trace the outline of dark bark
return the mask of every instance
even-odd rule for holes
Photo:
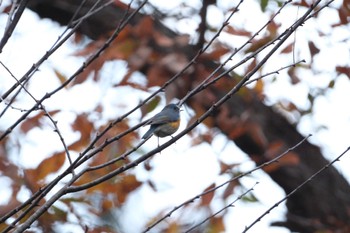
[[[246,89],[245,96],[235,95],[223,106],[214,113],[214,126],[218,128],[231,139],[258,164],[265,162],[301,141],[304,137],[297,131],[295,126],[291,124],[279,113],[270,107],[263,104],[253,91]],[[288,211],[286,222],[277,222],[273,225],[284,226],[292,230],[302,232],[312,232],[329,230],[333,232],[350,232],[350,187],[344,177],[331,165],[328,169],[289,198],[287,202]],[[265,168],[267,173],[287,194],[329,162],[321,154],[320,148],[306,141],[294,151],[293,157],[297,162],[282,163],[274,168]],[[125,13],[125,8],[114,5],[110,5],[98,13],[93,15],[79,28],[79,32],[93,39],[99,38],[115,28],[121,18]],[[48,17],[62,24],[67,24],[82,0],[31,0],[28,7],[43,17]],[[208,93],[218,99],[224,95],[222,89],[212,86],[189,100],[188,105],[200,104],[203,109],[208,109],[211,103],[206,100]],[[246,126],[240,135],[231,136],[232,128],[228,128],[220,121],[222,114],[236,122],[232,127]],[[164,53],[180,52],[188,57],[193,57],[197,51],[194,45],[184,48],[164,48]],[[179,99],[183,96],[198,83],[198,78],[186,79],[186,89],[183,84],[176,92]],[[158,22],[154,22],[159,32],[170,37],[174,37],[177,35]],[[82,17],[96,0],[89,0],[78,15]],[[210,67],[216,68],[216,63],[202,59],[204,68],[210,71]],[[132,20],[131,24],[137,24],[143,16],[139,15]],[[226,80],[228,86],[232,85],[232,79]],[[147,73],[147,65],[141,71]],[[274,149],[273,145],[278,145],[278,150]]]

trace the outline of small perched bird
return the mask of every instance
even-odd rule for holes
[[[175,104],[170,104],[161,109],[163,110],[151,118],[147,121],[146,125],[150,125],[150,129],[142,136],[142,139],[145,139],[149,137],[153,134],[157,136],[158,137],[164,137],[169,136],[176,132],[178,130],[180,123],[180,113],[179,115],[180,110],[178,106]]]

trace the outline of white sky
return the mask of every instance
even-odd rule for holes
[[[223,136],[217,136],[212,145],[204,144],[194,147],[189,145],[190,137],[184,137],[152,160],[153,170],[147,173],[142,170],[142,165],[136,168],[139,179],[153,179],[158,189],[157,193],[145,187],[131,197],[125,208],[131,207],[131,210],[122,217],[138,232],[137,225],[144,223],[139,219],[165,207],[171,208],[194,196],[213,182],[220,183],[228,177],[217,177],[218,171],[217,156],[226,162],[241,163],[241,170],[249,170],[255,166],[233,143],[227,143]],[[134,97],[136,93],[128,88],[111,88],[111,84],[116,83],[125,70],[125,62],[115,62],[107,64],[103,72],[104,78],[97,84],[89,82],[64,91],[44,103],[48,110],[63,107],[66,111],[54,116],[68,144],[79,136],[70,131],[69,125],[74,119],[74,113],[91,111],[101,101],[107,110],[102,115],[107,119],[115,118],[123,111],[134,106],[141,99],[147,96],[147,93],[139,93],[139,99]],[[334,158],[349,146],[350,118],[350,111],[345,103],[350,99],[350,86],[348,78],[344,76],[338,78],[335,87],[316,100],[313,114],[302,118],[298,126],[299,131],[306,135],[310,133],[314,135],[310,141],[320,146],[329,160]],[[19,79],[51,46],[63,29],[49,20],[41,20],[33,13],[26,11],[0,58]],[[238,202],[226,218],[228,232],[240,232],[266,210],[283,197],[283,191],[271,181],[267,175],[260,171],[247,178],[241,180],[246,188],[251,188],[258,180],[259,184],[254,189],[254,193],[260,201],[259,205]],[[320,75],[316,75],[306,69],[300,75],[302,83],[292,86],[287,77],[280,75],[273,83],[270,78],[265,79],[268,102],[273,103],[281,99],[290,100],[303,109],[309,105],[306,101],[308,92],[317,87],[325,87],[333,77],[330,72]],[[53,72],[53,67],[69,77],[82,63],[83,59],[71,56],[77,46],[69,41],[39,69],[28,88],[37,98],[56,87],[59,83]],[[61,148],[61,144],[56,134],[52,133],[52,128],[32,130],[25,138],[22,149],[13,159],[27,167],[34,167],[44,158],[52,152]],[[314,40],[322,50],[314,67],[317,71],[331,71],[336,64],[349,65],[349,41],[339,42],[350,37],[350,30],[338,29],[332,32],[332,40]],[[311,21],[298,31],[297,45],[301,51],[298,56],[309,60],[302,37],[315,38],[314,28],[321,28],[325,33],[329,32],[329,24],[334,22],[336,17],[330,8],[317,23]],[[265,23],[266,18],[259,13],[259,7],[252,2],[247,2],[242,7],[234,22],[247,28],[260,27],[256,22]],[[269,222],[282,220],[286,210],[283,205],[275,209],[260,222],[253,227],[251,232],[263,232],[280,233],[289,232],[282,228],[268,228]],[[276,57],[263,70],[268,72],[289,64],[291,60],[290,55],[284,58]],[[22,113],[11,109],[1,120],[0,128],[4,128]],[[0,91],[6,90],[15,81],[0,67],[1,82]],[[176,28],[192,34],[196,24],[188,20],[181,20]],[[216,8],[212,7],[209,13],[210,18],[215,18],[214,22],[209,19],[210,24],[218,26],[224,18]],[[350,161],[350,156],[346,156],[335,165],[350,179],[350,171],[346,168]],[[28,109],[33,103],[28,96],[24,95],[15,106]],[[0,203],[6,203],[9,194],[1,188],[0,193]],[[144,150],[151,149],[157,142],[155,137],[146,143]],[[0,177],[1,187],[9,186],[9,179]],[[37,144],[37,138],[46,138],[50,145]],[[3,29],[7,18],[0,14],[0,24]],[[182,119],[189,119],[189,112],[185,109],[181,114]],[[169,9],[173,9],[172,1],[163,1]],[[295,18],[285,17],[281,14],[281,23]],[[140,115],[134,114],[132,122],[138,123]],[[199,1],[183,1],[197,7]],[[223,1],[222,7],[228,8],[231,1]],[[292,9],[287,9],[285,15],[295,14]],[[251,15],[262,18],[251,21]],[[184,128],[186,120],[183,120],[180,130]],[[139,207],[140,212],[135,212],[134,206]],[[325,129],[317,129],[323,125],[328,127]],[[158,6],[162,1],[154,1]],[[132,228],[126,231],[133,233]],[[169,139],[161,139],[162,143]],[[141,133],[148,129],[142,128]],[[129,98],[131,92],[134,98]],[[333,44],[334,40],[340,43]]]

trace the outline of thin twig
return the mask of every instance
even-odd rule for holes
[[[105,44],[90,57],[86,61],[70,78],[59,87],[52,91],[46,94],[39,100],[37,102],[32,108],[29,112],[34,108],[40,106],[42,102],[56,93],[63,88],[76,77],[76,75],[80,73],[100,55],[110,44],[119,34],[119,33],[144,5],[146,4],[147,0],[146,0],[131,14],[125,18],[115,31],[110,37]],[[29,210],[34,208],[41,199],[61,180],[68,174],[70,170],[65,170],[62,174],[57,177],[53,182],[51,182],[46,186],[43,189],[35,200],[28,208]],[[34,212],[35,213],[26,220],[22,225],[17,228],[15,232],[22,232],[22,230],[27,228],[41,215],[48,209],[46,204]],[[9,128],[10,133],[15,126],[29,115],[29,113],[25,113],[14,125]],[[55,195],[46,202],[50,204],[47,206],[49,206],[55,202],[60,196],[59,195]],[[74,181],[78,178],[74,174],[71,180]],[[17,222],[26,215],[21,215],[22,217],[15,220]],[[20,208],[15,209],[21,209],[25,207],[25,205],[21,205]],[[15,227],[13,223],[9,228],[10,229]],[[61,193],[63,196],[66,192],[65,190]],[[2,138],[7,135],[2,135],[1,139]],[[27,213],[29,211],[24,211]]]
[[[272,17],[272,18],[257,31],[242,45],[234,50],[228,58],[223,62],[206,78],[183,98],[181,100],[178,105],[181,105],[188,99],[199,92],[203,90],[231,72],[236,68],[247,62],[249,60],[256,57],[260,52],[277,41],[280,38],[277,38],[264,46],[263,46],[256,51],[240,61],[229,69],[224,71],[224,72],[216,77],[217,78],[212,79],[216,73],[223,69],[226,64],[231,61],[234,56],[245,47],[250,44],[251,44],[255,37],[259,35],[272,21],[281,11],[287,4],[291,2],[291,0],[286,1]],[[228,20],[232,17],[233,13],[237,12],[239,5],[244,1],[241,0],[235,9],[229,17],[224,23],[224,25],[228,24]],[[220,30],[219,31],[223,30],[223,26]]]
[[[32,207],[27,208],[25,212],[35,207],[35,206],[39,201],[41,199],[53,188],[55,184],[57,184],[59,180],[63,179],[66,175],[70,173],[71,169],[65,171],[55,179],[43,188],[38,191],[34,196],[37,196],[36,201],[34,201],[30,202],[30,203]],[[25,114],[18,120],[18,123],[9,128],[8,131],[11,132],[15,125],[16,125],[21,121],[25,119],[29,114],[31,112],[35,109],[39,107],[43,101],[60,90],[72,80],[73,80],[75,76],[73,75],[72,77],[59,87],[58,88],[42,97],[42,99],[36,101],[36,104]],[[80,68],[76,73],[75,75],[79,74],[79,70],[81,73],[86,67],[88,65],[95,59],[96,59],[101,52],[108,46],[106,45],[102,47],[97,51],[96,52],[95,56],[91,56]],[[18,211],[10,211],[11,215],[7,213],[7,215],[2,217],[1,220],[4,221],[10,217],[15,213],[24,208],[28,205],[28,204],[27,200],[26,202],[19,206],[14,209]],[[128,22],[130,19],[130,17],[122,20],[123,21]],[[118,34],[113,34],[110,38],[114,38],[119,34],[117,33]],[[118,27],[115,32],[119,32],[122,29]],[[21,218],[20,217],[15,220],[16,223],[16,220],[20,220]],[[7,135],[2,135],[2,139],[5,136]],[[34,200],[35,199],[29,198],[30,200]],[[26,215],[21,215],[22,217]],[[76,27],[78,26],[77,24]]]
[[[17,7],[17,1],[13,3],[16,6],[12,9],[14,9],[14,11],[11,10],[11,14],[9,16],[7,25],[3,36],[0,42],[0,53],[1,53],[8,40],[11,36],[19,20],[22,15],[29,0],[20,0]],[[13,15],[13,19],[12,17]]]
[[[350,148],[349,146],[346,150],[333,160],[332,161],[328,163],[320,169],[299,185],[289,193],[283,198],[268,209],[253,222],[248,226],[245,229],[242,233],[244,233],[248,231],[250,229],[257,223],[265,216],[270,213],[273,209],[277,207],[283,202],[288,199],[288,198],[294,194],[304,186],[313,180],[314,178],[327,169],[336,162],[340,160],[340,158],[344,156],[349,150],[350,152]]]
[[[184,232],[186,233],[191,232],[191,231],[208,221],[212,218],[216,216],[222,212],[228,209],[229,208],[234,207],[234,203],[235,203],[240,200],[246,195],[250,192],[252,192],[253,191],[255,187],[259,182],[256,182],[253,186],[241,194],[235,199],[233,201],[226,205],[222,208],[209,216],[200,222],[193,226],[189,229]]]
[[[242,173],[210,189],[206,190],[200,194],[197,195],[185,201],[179,205],[175,207],[161,218],[146,228],[143,232],[147,232],[163,221],[167,218],[171,216],[174,212],[190,203],[194,202],[197,199],[207,194],[215,191],[231,183],[256,171],[266,167],[270,165],[270,164],[277,163],[279,160],[290,152],[294,150],[307,140],[312,135],[308,135],[308,136],[302,139],[302,140],[292,147],[287,149],[285,152],[266,162],[248,171]]]

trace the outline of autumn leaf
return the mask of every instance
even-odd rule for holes
[[[152,100],[141,106],[141,116],[142,118],[147,114],[151,112],[159,105],[161,98],[159,96],[155,96]]]
[[[227,25],[224,29],[224,31],[228,33],[233,35],[242,36],[251,37],[251,35],[252,33],[243,29],[239,29],[234,27],[230,25]]]
[[[210,218],[210,224],[207,232],[210,233],[224,232],[225,230],[225,225],[224,220],[222,216],[217,216]]]
[[[234,188],[238,186],[239,184],[240,183],[236,180],[232,181],[227,185],[227,186],[224,191],[223,196],[224,199],[226,199],[234,193]]]
[[[320,48],[319,50],[316,45],[311,41],[308,42],[309,49],[311,56],[312,57],[313,57],[320,52]]]
[[[338,73],[346,75],[349,79],[350,77],[350,67],[348,66],[336,66],[336,70]]]
[[[285,46],[285,48],[280,52],[283,54],[291,53],[293,50],[294,46],[294,42],[292,43],[288,44],[290,45]]]
[[[201,196],[201,203],[200,205],[204,206],[208,206],[211,202],[214,196],[215,192],[216,191],[211,191]],[[205,192],[214,188],[215,186],[215,184],[212,184],[203,191]]]
[[[72,124],[72,128],[75,132],[79,132],[80,134],[79,144],[81,145],[85,145],[88,143],[89,143],[92,131],[93,131],[94,127],[93,123],[88,119],[88,115],[86,114],[80,114],[79,116],[78,114],[75,120]],[[79,148],[74,148],[77,149]]]
[[[62,85],[67,79],[67,77],[60,72],[58,70],[54,69],[54,74],[55,72],[56,76]],[[67,87],[66,85],[65,88]]]
[[[40,126],[40,119],[45,116],[46,116],[46,113],[44,111],[40,111],[40,112],[32,117],[25,118],[27,119],[22,123],[20,128],[22,131],[23,132],[27,133],[27,132],[36,127]],[[48,113],[51,117],[61,111],[59,110],[56,110],[48,112]]]
[[[141,185],[142,183],[137,180],[135,176],[130,174],[131,175],[126,175],[116,179],[115,182],[117,182],[113,185],[115,185],[116,194],[117,194],[118,203],[124,203],[129,194]]]
[[[41,182],[50,174],[58,171],[63,165],[67,156],[65,152],[60,152],[56,153],[50,157],[42,161],[37,168],[33,169],[28,169],[24,171],[26,175],[26,179],[30,186],[35,188],[35,192],[39,187],[40,185],[39,183]]]
[[[209,53],[205,53],[204,56],[205,57],[212,60],[219,61],[223,55],[227,54],[231,50],[223,45],[219,44],[215,44],[215,45],[214,49],[210,52]]]

